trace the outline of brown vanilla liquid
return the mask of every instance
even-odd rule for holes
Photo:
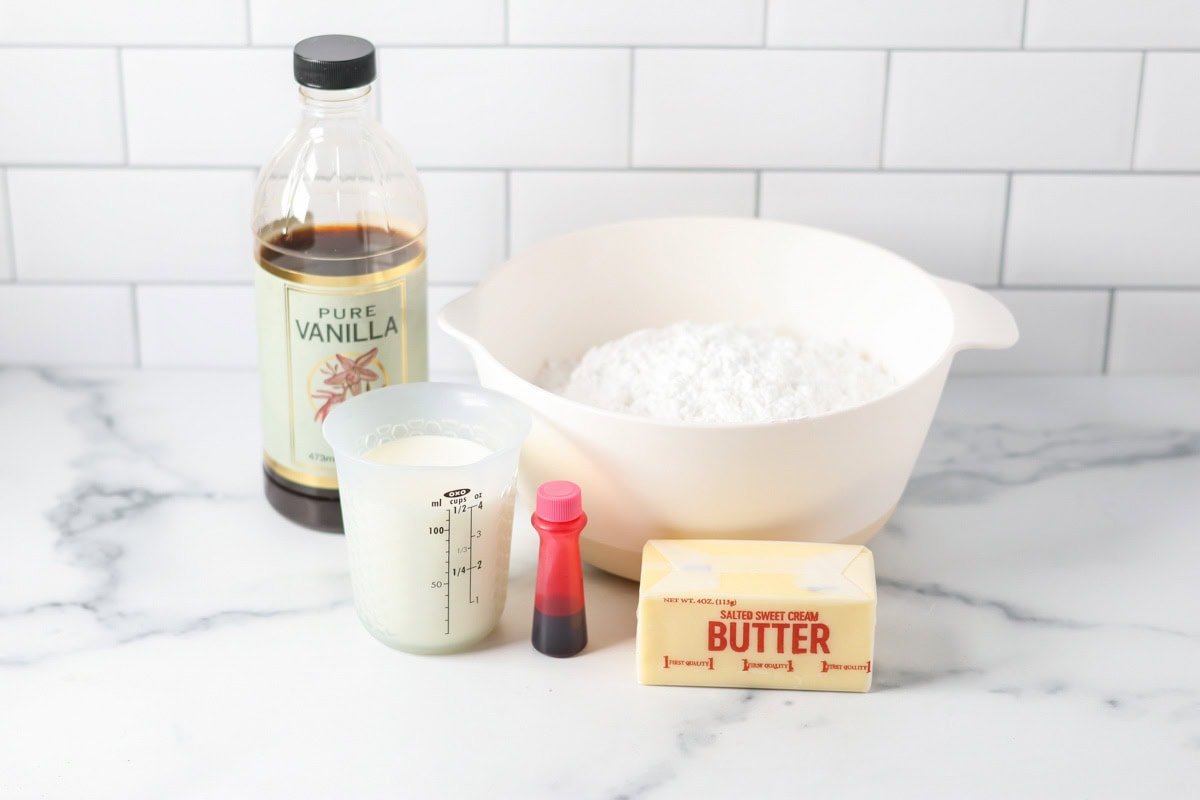
[[[403,230],[356,224],[283,227],[279,222],[259,232],[256,256],[261,263],[302,275],[351,278],[389,270],[420,258],[424,252],[424,238]],[[343,525],[338,490],[306,486],[289,480],[264,463],[265,493],[269,503],[283,516],[305,527],[330,532],[343,532]]]

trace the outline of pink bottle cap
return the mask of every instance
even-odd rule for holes
[[[536,514],[543,519],[552,522],[566,522],[578,518],[582,513],[581,488],[571,481],[557,480],[544,483],[538,487],[536,501]]]

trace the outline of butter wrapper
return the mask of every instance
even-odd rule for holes
[[[866,692],[871,686],[877,598],[873,556],[864,546],[791,542],[727,540],[651,540],[644,546],[638,608],[637,649],[638,678],[642,684],[743,687]]]

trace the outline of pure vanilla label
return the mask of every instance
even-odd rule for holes
[[[425,272],[423,267],[384,284],[362,286],[360,276],[345,277],[345,285],[330,285],[327,277],[318,285],[295,283],[259,268],[256,273],[264,450],[268,464],[287,480],[317,488],[337,488],[333,454],[322,434],[322,422],[335,407],[360,394],[392,384],[427,379],[424,303],[411,303],[411,297],[425,297]]]

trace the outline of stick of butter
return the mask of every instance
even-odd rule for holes
[[[863,546],[793,542],[726,540],[651,540],[644,546],[638,609],[637,652],[639,682],[650,685],[724,686],[866,692],[871,684],[877,596],[872,553]]]

